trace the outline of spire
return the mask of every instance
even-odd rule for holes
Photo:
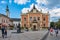
[[[36,5],[33,5],[33,9],[36,9],[35,6]]]
[[[42,13],[42,8],[41,11]]]
[[[6,9],[6,11],[9,11],[8,6],[7,4]]]
[[[6,16],[10,17],[9,16],[9,9],[7,4],[6,9]]]

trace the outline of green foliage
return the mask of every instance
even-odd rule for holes
[[[57,23],[57,27],[60,28],[60,18],[59,21]]]
[[[50,22],[50,27],[54,27],[54,22]]]
[[[60,28],[60,19],[56,22],[50,22],[50,27],[54,27],[57,26],[55,27]]]

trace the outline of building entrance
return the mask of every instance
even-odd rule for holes
[[[36,30],[36,25],[33,25],[33,30]]]

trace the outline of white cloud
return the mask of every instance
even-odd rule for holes
[[[42,12],[42,13],[46,13],[50,10],[47,8],[41,8]]]
[[[37,0],[35,1],[39,4],[46,4],[44,5],[48,4],[48,1],[46,0]]]
[[[36,3],[39,5],[44,6],[50,8],[59,7],[60,5],[60,0],[56,1],[58,0],[36,0]]]
[[[58,20],[60,17],[60,8],[54,8],[50,10],[49,9],[50,15],[50,20],[53,21],[58,21]]]
[[[22,9],[22,13],[27,13],[29,9],[29,12],[33,7],[34,4],[32,4],[31,3],[30,8],[24,8]]]
[[[12,0],[9,0],[9,3],[12,3]]]
[[[5,4],[7,2],[5,1],[1,1],[1,3]]]
[[[50,13],[51,17],[59,17],[60,15],[60,8],[58,8],[50,10]]]
[[[36,8],[36,9],[40,11],[42,10],[42,13],[47,13],[48,12],[48,8],[44,8],[40,7],[37,5],[33,3],[33,4],[30,5],[30,8],[24,8],[22,9],[22,13],[26,12],[24,13],[28,12],[28,9],[30,11],[33,7],[34,4]]]
[[[20,4],[27,4],[25,3],[30,2],[30,0],[14,0],[15,3]]]
[[[33,2],[30,6],[29,11],[33,8],[34,3]]]
[[[42,13],[46,13],[50,10],[48,8],[40,6],[41,5],[36,4],[36,7],[40,12],[42,9]]]
[[[60,17],[60,8],[57,8],[57,6],[56,5],[58,5],[60,3],[60,0],[58,0],[58,3],[57,0],[36,0],[37,4],[38,7],[43,10],[42,11],[43,13],[49,11],[49,14],[50,14],[50,19],[51,17]],[[43,7],[40,4],[43,4],[46,5]],[[51,6],[53,9],[49,9]],[[45,7],[45,6],[47,6]],[[51,20],[53,20],[51,19]],[[54,7],[53,7],[54,6]],[[47,7],[47,8],[46,8]]]
[[[29,8],[23,8],[22,11],[22,13],[27,13]]]

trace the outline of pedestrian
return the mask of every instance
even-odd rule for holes
[[[50,30],[50,26],[48,29],[48,33]]]
[[[55,26],[55,30],[56,38],[58,33],[58,28],[56,27]]]
[[[19,25],[18,23],[17,29],[17,33],[20,33],[21,31],[20,23]]]
[[[4,30],[5,38],[7,38],[7,27],[5,27],[5,32]]]
[[[4,31],[5,29],[3,25],[2,25],[1,29],[2,33],[2,37],[4,38]]]
[[[50,31],[50,35],[53,36],[53,28],[51,26]]]

